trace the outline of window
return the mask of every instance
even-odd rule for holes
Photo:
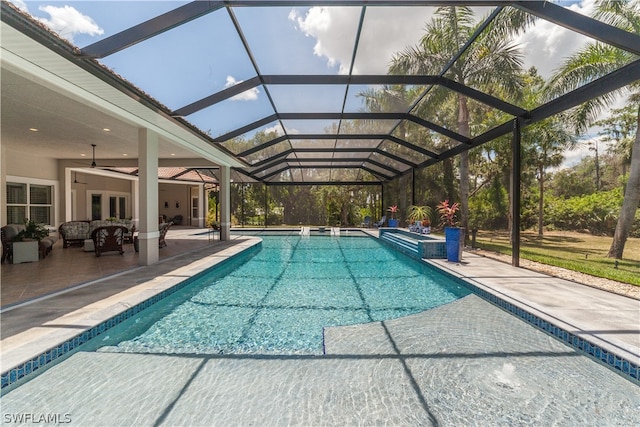
[[[126,211],[126,197],[122,196],[110,196],[109,205],[109,217],[121,219],[125,219]]]
[[[50,225],[52,223],[53,191],[53,186],[47,185],[24,183],[7,182],[7,223],[15,224],[23,223],[28,219],[32,220],[36,222]]]
[[[26,210],[27,212],[27,184],[17,183],[7,183],[7,223],[14,224],[24,223],[27,217]]]

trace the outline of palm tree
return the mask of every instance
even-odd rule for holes
[[[505,9],[479,36],[450,68],[446,75],[459,83],[483,90],[493,90],[499,87],[502,92],[515,98],[521,89],[521,81],[518,77],[522,66],[521,54],[508,35],[514,32],[527,22],[521,18],[513,19],[518,11]],[[461,49],[469,38],[477,31],[479,24],[475,23],[472,8],[447,6],[438,8],[434,17],[425,27],[425,33],[417,46],[408,48],[394,57],[389,72],[395,74],[415,74],[438,75],[442,73],[445,66]],[[469,195],[469,154],[465,150],[460,156],[460,188],[461,226],[467,230],[469,217],[468,199]],[[467,96],[449,91],[447,97],[456,97],[457,109],[457,131],[461,136],[470,137],[470,117]]]
[[[622,259],[624,249],[640,200],[640,83],[635,83],[619,90],[589,101],[575,108],[570,116],[577,131],[584,131],[590,124],[595,122],[602,110],[613,102],[617,96],[625,92],[630,95],[629,102],[638,105],[638,125],[632,150],[628,181],[625,191],[623,203],[608,256],[617,259]],[[586,45],[582,50],[571,56],[549,81],[548,90],[550,97],[568,92],[609,73],[637,59],[636,55],[618,48],[598,42],[594,42]],[[594,11],[596,18],[629,32],[640,34],[640,0],[601,0]]]

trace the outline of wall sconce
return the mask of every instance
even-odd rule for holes
[[[165,201],[164,204],[164,208],[166,209],[170,208],[169,207],[168,201]]]
[[[177,201],[176,200],[175,206],[176,208],[180,208],[180,203]]]

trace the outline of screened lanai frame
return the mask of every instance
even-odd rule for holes
[[[636,60],[602,78],[586,84],[578,89],[529,110],[455,81],[448,74],[451,67],[499,15],[510,8],[640,56],[640,37],[549,2],[541,1],[458,0],[454,1],[358,1],[350,0],[304,1],[241,1],[222,1],[193,1],[110,35],[79,49],[77,59],[81,61],[97,61],[111,67],[110,58],[132,52],[141,52],[145,45],[161,37],[168,41],[174,32],[195,28],[201,31],[207,26],[198,21],[209,19],[227,32],[216,44],[232,45],[237,56],[221,58],[220,67],[245,68],[218,91],[203,85],[202,90],[185,97],[183,106],[165,100],[161,93],[157,93],[119,67],[113,68],[129,82],[120,82],[125,90],[130,82],[158,100],[154,105],[176,120],[195,127],[210,144],[223,147],[245,162],[247,167],[237,168],[234,181],[259,182],[270,184],[383,184],[420,168],[426,167],[513,132],[515,121],[521,127],[537,122],[598,96],[621,88],[640,79],[640,61]],[[359,53],[369,48],[365,35],[376,27],[367,18],[386,15],[387,25],[391,25],[393,13],[397,11],[418,11],[451,5],[470,6],[482,11],[479,29],[437,75],[418,75],[362,74],[357,72],[363,61]],[[315,73],[303,63],[285,68],[299,70],[298,74],[275,74],[281,68],[264,66],[260,59],[272,51],[286,59],[286,40],[267,46],[258,46],[256,30],[243,25],[250,14],[275,14],[287,11],[301,14],[313,7],[349,9],[348,24],[355,26],[345,30],[345,39],[352,53],[339,70],[329,68],[324,74]],[[433,87],[453,91],[502,114],[506,118],[502,124],[469,137],[461,136],[454,127],[417,112]],[[399,106],[386,106],[375,111],[359,111],[353,100],[368,88],[379,89],[398,87],[414,95]],[[403,127],[419,129],[434,137],[454,142],[453,147],[439,150],[401,131]],[[231,129],[213,131],[216,113],[221,108],[233,107],[239,111]],[[313,98],[316,102],[304,112],[298,108],[295,97]],[[256,96],[257,103],[240,107],[232,100],[249,95]],[[190,74],[167,80],[179,87],[180,80],[191,79]],[[132,66],[144,70],[144,63],[133,61]],[[319,180],[311,179],[314,170],[321,171]],[[142,56],[149,60],[151,51]],[[305,174],[294,172],[305,169]]]

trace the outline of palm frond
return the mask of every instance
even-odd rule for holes
[[[596,6],[594,14],[594,18],[629,32],[640,34],[640,0],[601,0]]]
[[[546,90],[548,98],[551,99],[582,86],[613,71],[630,62],[633,58],[631,54],[627,52],[611,46],[597,42],[589,44],[584,48],[568,58],[565,62],[554,74],[549,80]]]
[[[515,8],[511,7],[505,7],[496,17],[490,25],[489,29],[493,36],[504,39],[518,35],[535,23],[538,18],[535,16]]]

